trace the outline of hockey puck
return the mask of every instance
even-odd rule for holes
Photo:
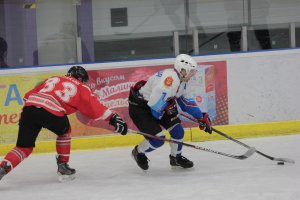
[[[284,162],[279,162],[276,164],[280,165],[284,165]]]

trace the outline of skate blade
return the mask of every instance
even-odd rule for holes
[[[172,166],[171,164],[171,169],[175,171],[184,170],[194,170],[194,167],[185,168],[178,165],[176,166]]]
[[[58,175],[58,180],[60,183],[67,182],[74,180],[76,178],[75,174],[69,175],[62,175],[61,173],[57,173]]]

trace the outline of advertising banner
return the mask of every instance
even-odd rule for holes
[[[130,119],[128,112],[128,98],[130,87],[140,80],[147,80],[153,74],[160,70],[173,67],[173,65],[160,65],[152,66],[118,68],[88,70],[90,79],[88,83],[89,87],[98,95],[102,103],[109,108],[119,113],[125,120],[128,124],[130,129],[136,129]],[[209,113],[213,121],[214,125],[228,124],[228,108],[227,85],[227,70],[225,61],[219,61],[215,62],[198,63],[200,67],[197,74],[192,80],[192,91],[197,103],[203,111]],[[65,73],[42,73],[19,75],[0,76],[0,144],[7,143],[15,143],[17,137],[18,127],[18,122],[23,105],[23,97],[26,92],[32,88],[39,82],[49,77],[56,75],[64,75]],[[104,121],[99,121],[95,123],[86,124],[90,120],[78,112],[69,116],[72,128],[72,136],[93,136],[101,134],[113,134],[113,127]],[[41,141],[55,138],[55,135],[49,131],[43,129],[37,139]],[[196,125],[183,120],[184,127],[195,127]],[[89,65],[83,65],[84,67]]]
[[[63,75],[60,73],[49,73],[37,74],[32,74],[0,76],[0,144],[7,143],[12,143],[16,142],[17,135],[18,131],[18,123],[23,105],[24,105],[23,98],[26,92],[33,88],[37,83],[49,77],[56,75]],[[44,138],[48,138],[48,135],[53,135],[49,132],[48,134],[40,134],[39,138],[40,137]]]

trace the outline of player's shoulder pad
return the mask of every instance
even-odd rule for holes
[[[85,88],[91,92],[92,92],[91,88],[88,86],[84,84],[82,84],[82,87]]]
[[[172,88],[177,88],[179,86],[180,82],[180,80],[176,72],[172,69],[167,69],[163,71],[161,80],[162,82],[162,86],[167,89]]]

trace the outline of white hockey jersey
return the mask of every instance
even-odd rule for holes
[[[159,119],[164,115],[164,110],[169,104],[169,99],[176,99],[177,104],[183,111],[188,113],[197,119],[202,117],[202,113],[200,109],[197,105],[195,101],[190,93],[188,83],[184,82],[180,82],[178,75],[174,69],[165,69],[167,70],[160,71],[156,73],[150,77],[145,85],[140,89],[140,93],[148,103],[147,104],[151,109],[152,113],[155,118]]]

